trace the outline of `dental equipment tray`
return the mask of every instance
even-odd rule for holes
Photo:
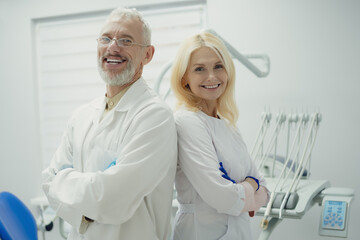
[[[293,195],[298,197],[297,201],[295,200],[292,207],[285,207],[282,213],[282,217],[300,219],[306,212],[310,208],[316,203],[321,203],[321,199],[318,197],[324,189],[330,186],[330,182],[327,180],[300,180],[299,184],[295,193],[292,193]],[[277,178],[266,178],[267,186],[271,192],[275,185],[276,184]],[[274,206],[271,210],[269,217],[279,218],[279,207]],[[283,195],[288,188],[291,183],[291,179],[285,182],[283,189],[286,190],[276,194]],[[260,208],[256,215],[260,215],[260,216],[264,215],[267,206],[263,206],[265,207]]]

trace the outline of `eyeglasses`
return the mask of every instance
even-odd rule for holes
[[[116,39],[116,38],[111,39],[111,38],[103,36],[104,37],[99,37],[97,40],[100,45],[104,46],[108,46],[112,43],[113,39],[117,44],[120,47],[130,47],[134,45],[136,45],[144,47],[146,47],[150,45],[146,45],[134,42],[131,39],[125,38]]]

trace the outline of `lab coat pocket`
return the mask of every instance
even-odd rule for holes
[[[221,240],[232,240],[236,239],[236,230],[235,228],[236,224],[235,226],[233,219],[235,219],[231,216],[228,216],[227,226],[227,230],[223,236],[218,239]]]

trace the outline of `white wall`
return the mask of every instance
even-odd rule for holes
[[[356,151],[360,141],[356,138],[360,133],[358,124],[360,120],[360,85],[357,70],[360,65],[360,31],[357,25],[360,21],[360,2],[353,0],[307,0],[299,1],[291,0],[251,1],[227,0],[221,1],[209,0],[209,24],[242,52],[247,53],[268,53],[271,59],[271,74],[265,79],[258,79],[238,64],[237,97],[241,115],[239,124],[247,142],[251,145],[257,131],[260,114],[266,104],[275,112],[281,107],[288,109],[308,107],[309,111],[319,108],[323,116],[317,144],[313,154],[312,177],[319,179],[330,179],[332,186],[355,188],[356,194],[360,192],[357,174],[359,167],[360,152]],[[45,17],[112,9],[120,5],[137,5],[150,4],[145,0],[102,1],[78,0],[49,1],[45,0],[0,0],[0,107],[2,111],[0,129],[0,191],[12,191],[29,205],[31,199],[40,193],[40,178],[41,166],[38,122],[37,89],[33,66],[31,19]],[[315,206],[302,220],[285,220],[274,232],[272,239],[284,239],[289,234],[295,234],[291,239],[327,239],[318,236],[317,231],[320,213],[319,207]],[[360,233],[355,224],[360,215],[359,199],[355,199],[351,208],[349,239],[355,239]],[[257,234],[259,218],[254,218],[253,231]],[[170,2],[165,0],[156,0],[151,3]]]
[[[154,0],[150,1],[144,0],[64,0],[60,1],[52,0],[0,0],[0,108],[2,112],[0,121],[0,191],[9,191],[15,194],[30,207],[30,200],[42,193],[40,186],[42,165],[41,159],[37,91],[37,85],[35,76],[32,35],[32,23],[33,19],[91,12],[111,10],[119,6],[143,6],[151,4],[159,4],[167,2],[185,2],[180,0]],[[58,228],[49,233],[49,239],[63,239],[58,236]]]
[[[264,106],[269,106],[274,114],[283,108],[287,111],[308,109],[309,113],[320,108],[323,117],[312,157],[312,179],[329,179],[333,187],[349,187],[355,189],[357,195],[351,207],[349,239],[358,239],[360,232],[356,225],[360,216],[360,201],[358,196],[360,192],[359,178],[360,160],[359,144],[360,126],[360,77],[358,71],[360,64],[360,2],[356,0],[270,0],[228,0],[222,1],[208,0],[209,27],[213,28],[238,49],[241,53],[267,53],[271,59],[271,73],[266,79],[259,79],[239,64],[237,70],[237,98],[240,110],[239,126],[250,148],[253,142],[260,123],[260,113],[264,110]],[[304,217],[302,221],[286,219],[275,229],[271,239],[286,239],[286,236],[291,235],[290,239],[334,239],[317,236],[320,214],[320,207],[314,206]],[[255,218],[252,231],[258,232],[261,218]]]

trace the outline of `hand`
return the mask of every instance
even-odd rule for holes
[[[229,177],[227,172],[223,166],[222,162],[219,162],[220,167],[219,170],[224,173],[222,176],[224,178],[234,183],[236,183],[234,180]]]
[[[254,179],[250,178],[246,178],[245,181],[247,182],[253,187],[254,191],[254,192],[258,189],[258,185],[256,181]]]

